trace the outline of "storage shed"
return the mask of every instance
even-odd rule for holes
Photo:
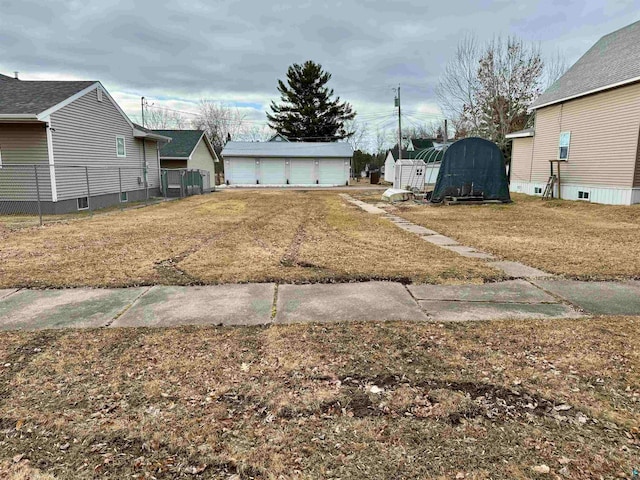
[[[225,184],[232,186],[341,186],[348,185],[353,150],[348,143],[338,142],[228,142],[222,152],[225,169]]]
[[[431,199],[435,204],[446,200],[461,201],[485,201],[510,202],[509,188],[504,158],[501,151],[496,144],[484,139],[472,137],[457,141],[447,148],[445,152]]]
[[[422,160],[410,160],[400,159],[395,164],[393,189],[400,189],[412,190],[416,189],[422,191],[425,185],[426,163]]]

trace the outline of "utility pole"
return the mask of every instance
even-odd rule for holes
[[[396,106],[398,107],[398,160],[400,160],[402,156],[401,154],[402,148],[402,141],[401,118],[401,104],[400,87],[399,83],[397,90],[397,95],[395,99]]]
[[[144,111],[145,109],[145,97],[141,97],[141,122],[143,127],[145,127]]]
[[[448,140],[448,122],[446,118],[444,121],[444,126],[443,139],[445,146]]]

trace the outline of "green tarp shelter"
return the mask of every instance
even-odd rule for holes
[[[472,137],[456,141],[448,147],[443,157],[435,187],[431,197],[432,202],[439,203],[448,198],[469,199],[511,202],[504,158],[498,146],[492,142],[479,138]]]

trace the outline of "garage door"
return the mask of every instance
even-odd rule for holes
[[[255,166],[256,168],[255,160],[251,159],[231,159],[231,173],[230,184],[251,185],[256,183]]]
[[[319,183],[326,185],[344,185],[347,179],[345,173],[345,169],[344,160],[338,159],[320,159],[319,164]]]
[[[311,159],[292,159],[290,166],[290,176],[289,180],[291,185],[310,185],[315,184],[314,169],[315,160]]]
[[[267,185],[282,185],[286,184],[285,167],[285,159],[262,159],[260,166],[260,184]]]

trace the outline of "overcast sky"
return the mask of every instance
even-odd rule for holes
[[[400,1],[378,0],[346,1],[291,0],[215,1],[66,1],[0,0],[0,73],[10,74],[17,69],[22,79],[71,79],[100,80],[133,119],[139,120],[139,97],[144,95],[157,105],[194,112],[199,98],[235,103],[256,124],[262,121],[270,99],[277,99],[276,80],[284,77],[288,65],[309,59],[321,63],[333,76],[331,84],[337,94],[354,105],[360,116],[371,127],[394,127],[393,87],[401,82],[403,102],[408,121],[418,123],[440,118],[433,91],[438,79],[459,38],[470,31],[482,39],[511,34],[538,43],[544,55],[562,54],[571,64],[601,36],[640,19],[640,0],[560,0],[528,1],[494,0]]]

